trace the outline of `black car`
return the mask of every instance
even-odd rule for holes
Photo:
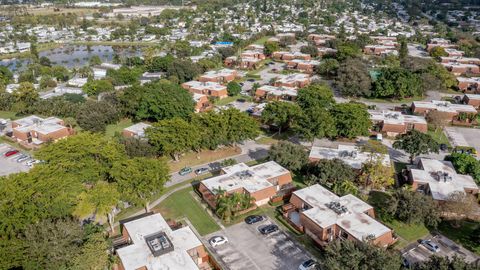
[[[448,149],[448,146],[445,144],[440,144],[440,150],[445,151],[449,150]]]
[[[273,224],[269,224],[271,225],[266,225],[259,228],[260,233],[264,234],[262,235],[267,235],[274,232],[278,231],[278,226]]]
[[[248,224],[252,224],[262,221],[264,219],[263,216],[257,215],[253,215],[249,216],[245,218],[245,222]]]

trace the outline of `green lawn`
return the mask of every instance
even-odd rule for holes
[[[192,188],[186,188],[174,193],[156,207],[154,209],[162,214],[164,218],[176,220],[183,218],[187,218],[193,225],[200,235],[205,235],[220,230],[219,226],[199,204],[192,196],[189,192],[193,190]]]
[[[229,96],[225,98],[215,101],[215,105],[218,106],[223,106],[228,104],[240,98],[245,99],[247,101],[251,101],[252,99],[251,97],[247,96],[239,95],[235,95],[237,96]]]
[[[447,136],[445,134],[442,129],[432,129],[428,128],[430,129],[427,132],[427,134],[430,134],[435,141],[440,144],[445,144],[450,147],[450,143]]]
[[[480,226],[480,222],[462,221],[459,228],[452,227],[450,221],[442,221],[438,227],[438,231],[450,239],[479,255],[480,255],[480,245],[473,242],[469,237],[473,235],[473,231]]]
[[[18,118],[16,117],[15,116],[16,112],[6,111],[0,111],[0,118],[9,119],[13,119],[11,120]]]
[[[264,37],[263,37],[254,42],[254,44],[260,45],[264,45],[264,44],[270,37],[271,36],[266,36]]]
[[[384,222],[385,224],[394,230],[397,234],[399,236],[403,239],[410,243],[418,240],[429,234],[429,230],[422,224],[407,224],[397,220],[393,220],[393,221]]]
[[[116,132],[121,133],[123,129],[132,125],[133,124],[131,120],[129,119],[123,119],[118,122],[119,123],[108,125],[106,128],[106,136],[111,137],[113,137],[114,136]]]

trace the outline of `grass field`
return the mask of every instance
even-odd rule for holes
[[[119,123],[108,125],[106,128],[106,133],[105,131],[106,136],[111,137],[113,137],[114,136],[116,132],[121,133],[123,129],[132,125],[133,124],[131,120],[129,119],[123,119],[118,122]]]
[[[445,134],[442,129],[431,129],[429,128],[427,132],[427,134],[430,134],[435,141],[440,144],[445,144],[450,147],[451,146],[447,136]]]
[[[270,38],[270,36],[266,36],[264,37],[263,37],[254,42],[254,44],[260,45],[264,45],[266,41]]]
[[[31,8],[27,9],[27,12],[32,15],[42,15],[63,14],[76,14],[80,16],[91,14],[92,14],[98,10],[94,8],[60,8],[60,10],[59,11],[55,11],[53,7],[45,7],[43,8]]]
[[[472,236],[475,229],[480,227],[480,222],[463,221],[458,228],[452,226],[449,221],[442,221],[438,227],[438,231],[450,239],[479,255],[480,255],[480,245],[477,244],[470,239],[470,236]]]
[[[221,99],[215,101],[215,105],[218,106],[223,106],[228,104],[236,100],[242,98],[240,99],[245,99],[246,101],[250,101],[253,99],[249,96],[237,95],[233,96],[229,96],[225,98]]]
[[[156,207],[154,209],[162,214],[164,218],[168,219],[177,220],[183,218],[187,218],[192,224],[198,232],[199,234],[204,235],[214,232],[220,229],[217,223],[213,219],[199,204],[192,196],[190,192],[194,189],[190,188],[184,189],[174,193]]]
[[[17,118],[19,118],[15,116],[16,113],[15,112],[7,111],[0,111],[0,118],[6,119],[10,119],[12,120]]]
[[[180,160],[176,162],[171,160],[169,163],[170,172],[175,172],[187,166],[192,166],[199,165],[215,161],[221,159],[226,158],[237,155],[241,153],[241,149],[237,147],[226,147],[216,150],[205,150],[198,153],[196,152],[190,152],[180,157]]]

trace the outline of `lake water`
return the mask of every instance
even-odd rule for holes
[[[49,58],[52,61],[53,65],[60,65],[69,68],[81,67],[88,64],[89,59],[94,56],[99,56],[103,62],[111,62],[115,54],[117,54],[123,57],[141,56],[143,51],[138,47],[130,46],[126,47],[120,46],[104,46],[98,45],[94,46],[76,45],[65,45],[62,47],[39,52],[40,57],[44,56]],[[0,61],[0,65],[6,66],[13,71],[16,70],[21,70],[27,66],[32,60],[28,58],[20,58],[18,59],[5,59]]]

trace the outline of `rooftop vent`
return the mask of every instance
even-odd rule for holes
[[[342,215],[348,212],[348,209],[344,206],[339,203],[341,202],[336,201],[332,201],[328,203],[325,205],[336,213],[336,214],[341,215]]]
[[[453,178],[452,177],[448,172],[438,171],[434,173],[434,177],[435,177],[437,181],[442,182],[448,182],[452,181]]]
[[[149,248],[154,256],[157,257],[170,252],[174,250],[174,246],[173,245],[167,236],[164,232],[159,232],[152,235],[145,237],[145,240]]]
[[[253,176],[252,172],[248,170],[243,170],[245,171],[241,171],[237,173],[237,176],[242,180],[249,178]]]
[[[357,156],[357,151],[351,151],[345,150],[347,151],[341,151],[339,154],[340,157],[345,158],[350,158],[355,159]]]

